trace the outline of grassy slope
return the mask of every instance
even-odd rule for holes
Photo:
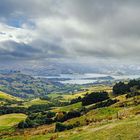
[[[15,97],[4,92],[0,91],[0,105],[3,105],[7,103],[13,101],[11,102],[17,101],[21,101],[21,99],[17,97]]]
[[[30,101],[24,103],[24,107],[28,107],[32,105],[46,104],[50,103],[50,102],[46,100],[42,100],[38,98],[36,99],[34,99]]]
[[[12,101],[16,100],[14,101],[20,101],[21,99],[8,94],[1,91],[0,92],[0,99],[12,100]]]
[[[52,133],[44,135],[31,136],[27,136],[23,137],[23,136],[8,138],[4,140],[23,140],[28,137],[28,140],[50,140],[51,137],[56,137],[55,140],[93,140],[138,140],[140,137],[139,135],[140,131],[140,116],[138,115],[133,117],[132,117],[122,120],[116,120],[108,123],[96,124],[90,124],[90,125],[77,128],[71,130],[58,133]]]
[[[64,139],[71,140],[87,140],[85,139],[92,140],[137,140],[139,139],[140,127],[139,120],[140,122],[140,116],[135,116],[137,117],[127,119],[125,120],[112,122],[110,123],[98,126],[95,127],[94,125],[88,126],[86,126],[72,130],[63,132],[61,133],[59,138],[56,139],[59,140],[66,140]],[[37,140],[35,137],[34,140],[36,139]]]
[[[52,110],[52,111],[57,112],[62,111],[66,111],[67,112],[68,111],[75,110],[82,107],[82,103],[80,102],[78,103],[77,103],[70,105],[62,107],[57,107],[57,108]]]
[[[21,114],[16,113],[12,114],[8,114],[0,116],[0,133],[2,131],[6,131],[12,129],[13,127],[14,126],[20,122],[21,121],[25,119],[26,117],[26,115],[25,114]]]

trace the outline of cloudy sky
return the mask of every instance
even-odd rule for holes
[[[140,58],[140,0],[22,0],[4,0],[0,2],[0,63],[5,62],[11,61],[11,63],[15,61],[18,62],[26,61],[27,62],[34,62],[54,60],[61,61],[70,61],[85,62],[89,63],[94,62],[115,63],[135,63],[139,64]]]

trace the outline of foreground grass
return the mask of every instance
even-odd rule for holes
[[[82,127],[78,129],[73,130],[75,131],[70,131],[64,132],[60,134],[59,135],[61,136],[56,139],[59,140],[66,140],[64,139],[71,140],[105,140],[136,140],[140,139],[140,134],[139,136],[140,130],[140,126],[139,122],[140,120],[140,116],[138,116],[134,118],[130,118],[125,120],[118,121],[103,125],[95,127],[96,126],[92,126]]]
[[[140,116],[138,115],[122,120],[116,120],[111,122],[99,124],[89,124],[91,125],[81,127],[71,130],[58,133],[50,133],[45,135],[29,136],[24,136],[8,138],[2,139],[5,140],[25,140],[23,139],[27,138],[27,140],[49,140],[54,137],[55,139],[56,140],[139,140],[140,138]]]

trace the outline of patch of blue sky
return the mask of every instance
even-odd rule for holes
[[[19,19],[19,18],[15,19],[8,19],[7,22],[8,25],[14,27],[18,28],[22,28],[22,25],[25,24],[31,28],[34,28],[35,26],[35,24],[31,21],[27,21],[26,19],[22,18]]]

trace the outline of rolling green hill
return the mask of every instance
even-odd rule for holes
[[[0,99],[12,100],[17,101],[21,101],[21,99],[17,97],[15,97],[4,92],[0,91]]]
[[[45,96],[49,94],[50,93],[64,93],[68,92],[69,93],[71,91],[80,90],[80,86],[76,85],[65,85],[58,83],[53,82],[48,80],[46,80],[39,78],[34,77],[29,75],[23,74],[19,72],[14,72],[16,73],[0,74],[0,91],[2,91],[7,93],[16,97],[24,98],[25,99],[32,98],[37,98],[41,96]]]
[[[63,132],[57,135],[58,134],[54,134],[53,136],[44,135],[40,136],[34,136],[30,139],[35,140],[40,140],[38,139],[45,140],[50,139],[54,137],[55,138],[56,136],[56,139],[54,140],[88,140],[86,139],[91,140],[138,140],[139,138],[139,134],[140,126],[139,121],[140,123],[140,116],[137,116],[133,118],[129,118],[125,120],[120,121],[120,120],[113,122],[112,122],[105,124],[96,125],[92,124],[88,126],[85,126],[71,130]]]
[[[21,116],[21,117],[17,115],[18,118],[14,118],[15,116],[2,117],[0,120],[2,122],[1,127],[1,131],[8,130],[8,132],[5,136],[2,136],[3,140],[25,140],[23,139],[32,140],[92,140],[138,140],[140,131],[140,99],[139,90],[132,91],[122,94],[118,94],[117,96],[112,93],[112,88],[107,86],[103,86],[99,85],[101,86],[91,87],[87,88],[86,91],[63,95],[64,94],[52,94],[52,96],[44,98],[42,97],[26,101],[22,101],[22,107],[26,107],[25,114],[27,114],[27,119],[25,120],[26,116]],[[96,102],[98,98],[100,98],[99,94],[101,95],[106,93],[101,91],[108,91],[108,95],[109,99],[108,98],[101,101]],[[97,95],[95,96],[90,96],[90,100],[94,101],[89,104],[83,105],[83,98],[88,97],[88,95]],[[66,102],[66,104],[56,104],[60,101]],[[13,126],[17,124],[19,121],[18,129],[16,129]],[[76,100],[79,95],[81,100]],[[48,104],[52,104],[55,106],[48,106]],[[20,122],[22,117],[24,121]],[[69,102],[73,100],[75,102]],[[115,100],[116,102],[111,103]],[[8,126],[10,123],[10,127]]]
[[[4,92],[0,91],[0,105],[4,105],[8,103],[12,103],[20,101],[22,101],[20,98],[16,97],[15,97]]]
[[[39,98],[37,98],[32,100],[31,100],[23,103],[24,107],[28,107],[34,105],[48,104],[51,103],[47,100],[43,100]]]

